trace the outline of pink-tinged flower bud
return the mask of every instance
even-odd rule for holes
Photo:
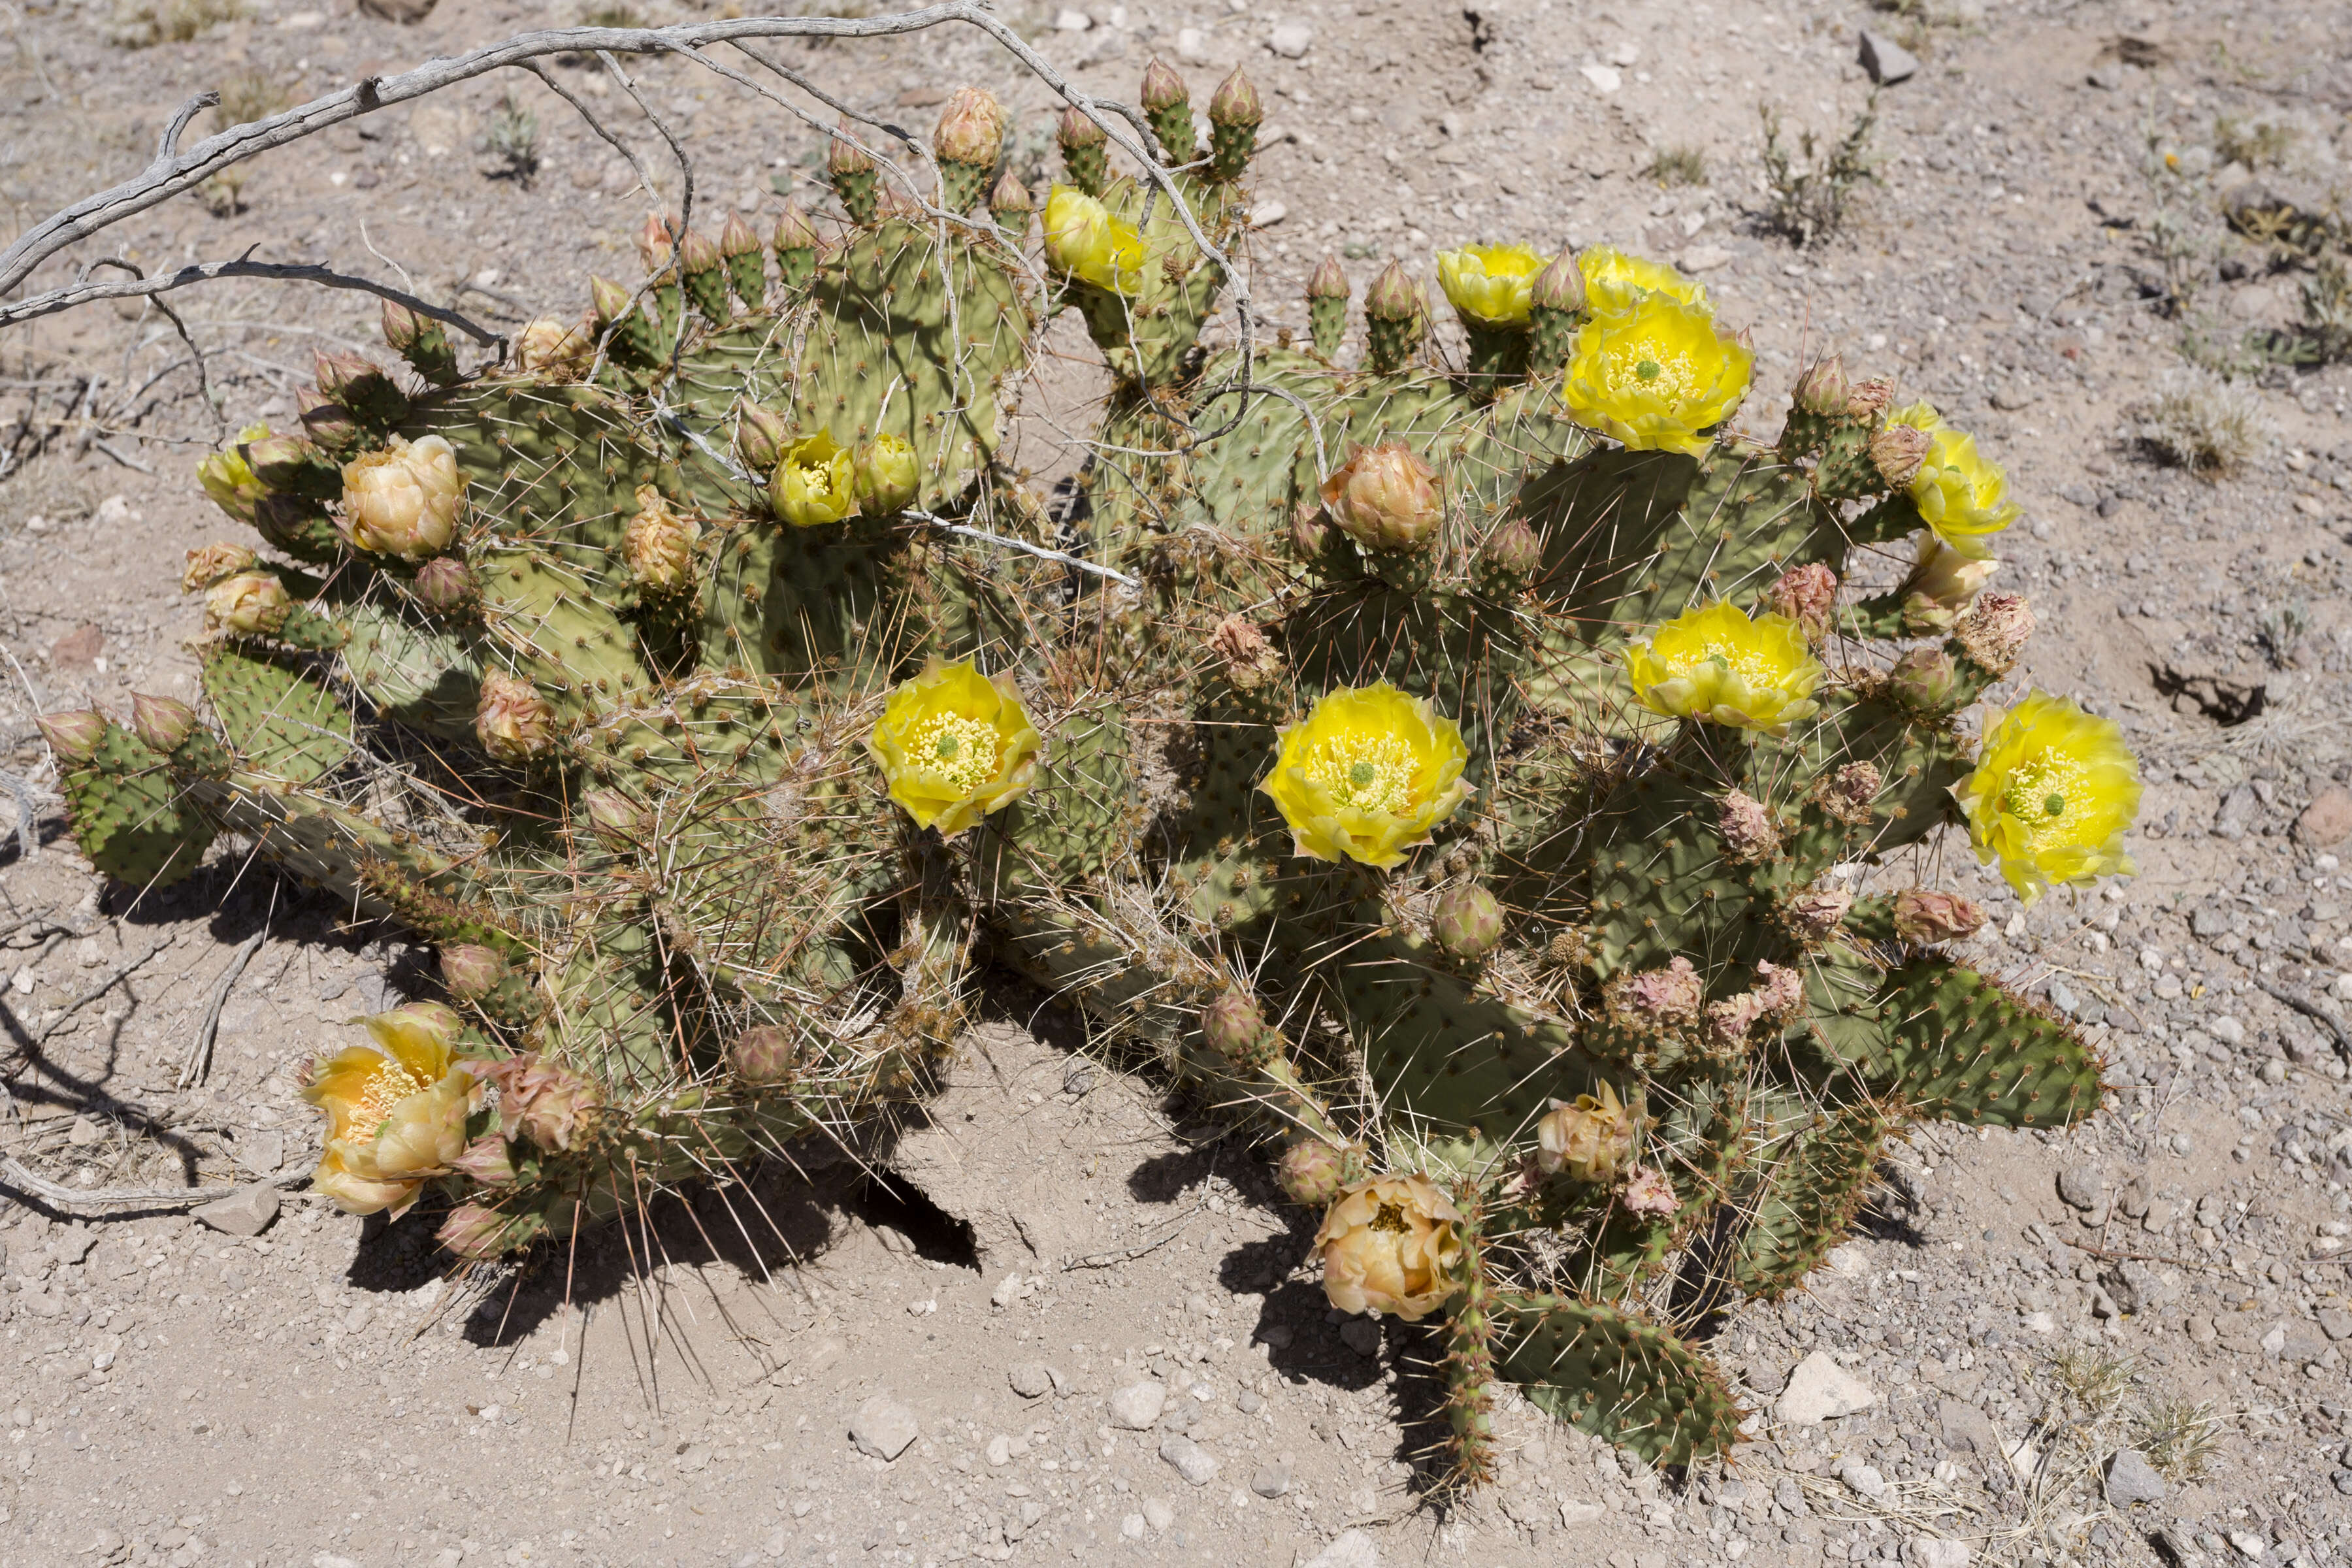
[[[262,487],[273,492],[331,498],[335,492],[336,468],[326,460],[318,446],[307,438],[291,436],[272,436],[244,445],[239,451]]]
[[[1844,412],[1849,418],[1860,421],[1874,420],[1891,405],[1895,384],[1891,377],[1880,376],[1864,379],[1852,384]]]
[[[509,965],[501,954],[490,947],[476,944],[454,944],[442,950],[440,963],[444,985],[452,996],[462,1003],[476,1004],[491,994],[509,975]]]
[[[1619,1200],[1628,1212],[1639,1217],[1652,1219],[1668,1219],[1678,1212],[1680,1205],[1670,1183],[1661,1172],[1649,1166],[1638,1166],[1629,1173],[1618,1194]]]
[[[1664,968],[1614,976],[1604,988],[1604,997],[1609,1012],[1619,1023],[1645,1031],[1689,1027],[1699,1022],[1705,985],[1688,958],[1677,955]]]
[[[578,374],[592,361],[594,346],[592,333],[552,318],[539,318],[526,324],[517,335],[512,351],[517,368],[534,374],[560,376]]]
[[[1432,470],[1402,442],[1360,449],[1321,486],[1321,497],[1333,521],[1367,548],[1388,552],[1414,552],[1434,542],[1444,520],[1444,503]]]
[[[593,274],[589,282],[591,293],[591,312],[600,328],[607,327],[625,315],[634,306],[634,295],[619,283]]]
[[[476,1140],[451,1163],[454,1170],[484,1185],[500,1187],[512,1184],[518,1177],[508,1142],[502,1135],[492,1133]]]
[[[1775,581],[1766,595],[1768,608],[1798,623],[1809,640],[1818,642],[1826,637],[1835,623],[1835,598],[1839,584],[1836,575],[1825,563],[1814,563],[1790,569]]]
[[[1311,562],[1319,557],[1328,546],[1331,531],[1322,508],[1312,502],[1301,503],[1294,511],[1288,531],[1294,551],[1301,561]]]
[[[356,549],[416,562],[445,552],[453,541],[466,485],[450,444],[439,435],[428,435],[412,442],[395,435],[385,447],[361,456],[343,467],[342,536]]]
[[[2035,618],[2022,595],[1988,592],[1981,595],[1956,626],[1953,632],[1972,661],[1996,677],[2009,672],[2034,629]]]
[[[658,214],[648,214],[635,238],[642,264],[649,276],[657,276],[670,267],[676,252],[676,220]]]
[[[1000,227],[1016,237],[1026,235],[1035,206],[1034,195],[1009,163],[992,188],[988,199],[988,205]]]
[[[358,406],[379,395],[378,385],[388,381],[383,369],[365,357],[352,353],[314,351],[315,379],[319,392],[331,401],[348,407]]]
[[[934,134],[934,150],[941,161],[992,170],[1002,151],[1006,121],[1005,110],[992,94],[981,88],[966,86],[954,90],[942,110]]]
[[[723,226],[717,245],[721,255],[729,259],[755,253],[761,249],[761,243],[756,234],[740,214],[730,212]]]
[[[1256,127],[1263,123],[1265,112],[1261,96],[1251,79],[1237,67],[1219,86],[1213,96],[1208,111],[1211,123],[1218,127]]]
[[[530,681],[492,669],[483,676],[475,728],[480,745],[494,761],[512,765],[526,763],[545,752],[553,740],[554,714]]]
[[[1305,289],[1306,297],[1310,300],[1328,299],[1345,300],[1350,296],[1351,289],[1348,277],[1337,258],[1327,255],[1311,274]]]
[[[423,375],[438,384],[456,379],[457,370],[455,353],[441,322],[396,301],[386,300],[383,304],[381,318],[383,333],[388,345]]]
[[[1864,760],[1840,766],[1816,784],[1816,798],[1830,815],[1852,825],[1866,825],[1872,818],[1874,802],[1883,785],[1883,777],[1877,765]]]
[[[729,1047],[729,1061],[737,1077],[752,1087],[773,1087],[792,1083],[803,1054],[799,1041],[791,1031],[775,1025],[760,1025],[745,1029]]]
[[[1368,319],[1396,323],[1409,323],[1422,309],[1421,296],[1399,261],[1392,260],[1377,276],[1368,290],[1364,308]]]
[[[840,123],[840,129],[830,141],[825,166],[828,176],[832,178],[870,173],[877,167],[873,159],[854,142],[855,131],[845,118]]]
[[[1604,1080],[1598,1084],[1599,1094],[1580,1095],[1572,1101],[1553,1100],[1550,1110],[1537,1122],[1538,1166],[1546,1174],[1564,1174],[1575,1181],[1612,1184],[1632,1153],[1635,1131],[1634,1119],[1621,1102],[1612,1086]]]
[[[183,592],[199,592],[228,575],[253,568],[257,559],[254,552],[245,546],[227,542],[215,542],[186,552],[183,579]]]
[[[1181,76],[1156,56],[1147,65],[1140,85],[1139,102],[1148,114],[1181,105],[1189,105],[1189,89]]]
[[[1897,934],[1906,941],[1921,944],[1967,940],[1982,928],[1988,917],[1983,907],[1956,893],[1913,888],[1896,894],[1892,920]]]
[[[1585,308],[1587,294],[1584,274],[1573,253],[1564,247],[1537,275],[1530,287],[1530,309],[1575,313]]]
[[[1523,520],[1516,517],[1507,519],[1492,531],[1480,550],[1480,562],[1486,570],[1514,585],[1523,586],[1533,581],[1542,569],[1544,552],[1541,537]]]
[[[238,572],[215,583],[206,592],[204,618],[210,628],[238,636],[275,636],[283,626],[294,605],[290,595],[278,576],[265,571]]]
[[[296,387],[296,397],[299,405],[299,419],[308,438],[328,451],[342,451],[363,435],[356,418],[349,407],[309,387]]]
[[[1917,711],[1940,711],[1950,705],[1958,676],[1949,656],[1938,648],[1916,648],[1904,654],[1888,672],[1888,691],[1896,701]]]
[[[1076,148],[1101,148],[1107,143],[1107,133],[1102,126],[1073,104],[1065,109],[1057,123],[1056,136],[1059,146],[1066,152]]]
[[[695,581],[695,552],[702,532],[698,521],[673,511],[655,486],[639,485],[635,494],[639,509],[624,531],[624,552],[639,589],[656,595],[679,594],[691,588]]]
[[[814,251],[821,246],[821,239],[802,205],[795,200],[788,200],[779,216],[772,240],[772,247],[779,253],[802,250]]]
[[[1890,425],[1871,435],[1867,446],[1868,456],[1885,484],[1892,490],[1906,490],[1918,473],[1931,449],[1934,438],[1932,432],[1913,425]]]
[[[1807,368],[1799,377],[1792,391],[1792,401],[1797,408],[1806,413],[1822,416],[1843,416],[1853,394],[1840,356],[1832,355]]]
[[[133,693],[132,730],[146,745],[157,752],[168,753],[179,747],[194,729],[197,716],[188,704],[172,698]]]
[[[455,556],[442,556],[427,562],[419,568],[410,586],[411,598],[428,612],[444,615],[453,614],[476,602],[479,585],[470,567]]]
[[[1759,862],[1779,854],[1781,837],[1766,805],[1760,801],[1735,788],[1725,799],[1719,810],[1718,827],[1728,858],[1743,863]]]
[[[1474,885],[1455,885],[1445,889],[1433,903],[1430,933],[1439,948],[1450,956],[1463,960],[1477,959],[1492,950],[1502,939],[1505,925],[1503,907],[1491,890]]]
[[[744,400],[737,403],[736,452],[745,466],[756,475],[771,474],[793,440],[793,426],[783,416],[764,406]]]
[[[1780,907],[1781,921],[1788,931],[1801,941],[1817,942],[1825,939],[1838,928],[1853,902],[1853,893],[1843,888],[1815,888],[1799,891],[1787,898]]]
[[[500,1090],[499,1113],[501,1130],[510,1135],[527,1138],[542,1149],[562,1152],[583,1146],[593,1130],[601,1101],[593,1085],[575,1072],[532,1054],[524,1054],[497,1064],[490,1076]]]
[[[719,268],[723,264],[723,258],[716,242],[698,230],[688,234],[680,243],[677,252],[681,271],[688,276],[698,276]]]
[[[520,1249],[544,1231],[544,1217],[535,1213],[507,1215],[483,1205],[468,1202],[456,1206],[436,1231],[436,1239],[456,1257],[467,1261],[481,1261]]]
[[[1203,1010],[1200,1025],[1203,1041],[1212,1051],[1239,1068],[1251,1069],[1261,1066],[1277,1055],[1284,1041],[1280,1032],[1268,1024],[1255,1000],[1243,992],[1225,991]]]
[[[1355,1145],[1338,1145],[1309,1136],[1291,1144],[1277,1160],[1276,1173],[1278,1186],[1292,1202],[1318,1208],[1329,1205],[1346,1186],[1362,1179],[1367,1165],[1364,1152]]]
[[[593,834],[609,848],[620,851],[640,845],[651,823],[646,811],[621,793],[608,789],[589,790],[582,798]]]
[[[38,716],[36,722],[44,738],[61,763],[76,767],[90,763],[110,728],[108,720],[96,710],[81,710]]]

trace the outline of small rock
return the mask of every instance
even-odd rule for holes
[[[2233,1016],[2224,1016],[2213,1019],[2206,1027],[2207,1032],[2231,1047],[2242,1047],[2246,1037],[2245,1026]]]
[[[1817,1351],[1806,1356],[1790,1373],[1787,1388],[1774,1406],[1777,1418],[1790,1425],[1809,1426],[1865,1409],[1875,1404],[1878,1397],[1870,1386],[1834,1362],[1826,1352]]]
[[[243,1129],[237,1131],[231,1150],[237,1163],[255,1174],[262,1176],[274,1175],[285,1163],[285,1138],[282,1130]]]
[[[1687,273],[1698,274],[1719,269],[1728,265],[1735,258],[1731,251],[1719,246],[1699,245],[1687,247],[1679,258],[1680,268]]]
[[[2168,1494],[2167,1485],[2143,1451],[2124,1447],[2109,1458],[2105,1468],[2105,1493],[2110,1505],[2119,1508],[2162,1501]]]
[[[2315,849],[2334,848],[2352,837],[2352,792],[2340,785],[2333,785],[2321,792],[2298,817],[2293,832],[2298,841]]]
[[[1122,1538],[1129,1541],[1140,1541],[1146,1533],[1147,1525],[1144,1516],[1139,1512],[1134,1512],[1122,1517],[1119,1527],[1119,1532]]]
[[[2267,1544],[2260,1534],[2246,1531],[2235,1531],[2228,1533],[2229,1543],[2248,1560],[2257,1560],[2265,1555]]]
[[[2339,1308],[2322,1308],[2316,1314],[2317,1324],[2329,1341],[2341,1341],[2352,1337],[2352,1313]]]
[[[1053,1381],[1050,1372],[1043,1363],[1025,1362],[1013,1365],[1009,1371],[1009,1381],[1013,1390],[1024,1398],[1040,1398],[1052,1390]]]
[[[919,1436],[919,1425],[913,1411],[886,1395],[877,1394],[861,1404],[852,1417],[849,1429],[853,1441],[861,1451],[887,1461],[895,1460]]]
[[[217,1232],[238,1237],[258,1236],[275,1219],[280,1205],[279,1193],[273,1185],[258,1184],[243,1188],[228,1196],[199,1206],[192,1210],[194,1218]]]
[[[1197,1487],[1205,1486],[1218,1473],[1219,1462],[1191,1438],[1181,1434],[1171,1433],[1163,1437],[1158,1450],[1160,1458],[1175,1468],[1191,1484]]]
[[[1967,1568],[1972,1558],[1971,1549],[1965,1542],[1928,1538],[1915,1538],[1909,1544],[1907,1552],[1910,1562],[1921,1568]]]
[[[1872,29],[1860,29],[1858,54],[1860,62],[1876,85],[1890,85],[1903,81],[1916,74],[1920,66],[1917,58],[1894,40]]]
[[[1605,96],[1618,92],[1622,85],[1622,75],[1616,68],[1593,62],[1580,67],[1580,73],[1598,92]]]
[[[1887,1484],[1882,1473],[1874,1467],[1849,1458],[1838,1469],[1838,1478],[1855,1494],[1867,1500],[1876,1500],[1887,1491]]]
[[[1210,63],[1205,34],[1198,27],[1186,27],[1179,30],[1177,37],[1177,54],[1181,62],[1202,67]]]
[[[2088,1211],[2097,1206],[2101,1201],[2102,1173],[2095,1165],[2084,1164],[2073,1167],[2060,1173],[2056,1183],[2058,1194],[2063,1202],[2075,1209]]]
[[[2088,72],[2085,79],[2090,86],[2105,90],[2118,90],[2126,82],[2126,68],[2118,62],[2107,61],[2095,66]]]
[[[1312,30],[1303,24],[1292,23],[1276,26],[1269,35],[1268,46],[1275,54],[1286,58],[1299,59],[1307,53],[1312,42]]]
[[[1370,1532],[1352,1528],[1333,1540],[1318,1553],[1298,1564],[1298,1568],[1379,1568],[1380,1559],[1376,1542]]]
[[[1558,1505],[1560,1523],[1563,1528],[1572,1528],[1603,1517],[1607,1511],[1603,1505],[1562,1498]]]
[[[1244,1389],[1235,1397],[1235,1407],[1244,1415],[1254,1415],[1263,1408],[1265,1402],[1262,1396],[1253,1390]]]
[[[1376,1320],[1359,1317],[1349,1320],[1341,1326],[1340,1336],[1344,1343],[1360,1355],[1369,1357],[1378,1354],[1381,1341],[1381,1331]]]
[[[2021,1321],[2021,1327],[2028,1331],[2039,1335],[2048,1335],[2055,1332],[2057,1326],[2053,1315],[2046,1310],[2038,1310],[2025,1314]]]
[[[1007,1308],[1019,1298],[1022,1281],[1018,1274],[1008,1274],[997,1286],[992,1293],[991,1301],[992,1306],[999,1309]]]
[[[1249,224],[1255,229],[1267,228],[1281,223],[1287,215],[1287,206],[1277,199],[1253,204],[1249,210]]]
[[[1149,1498],[1143,1502],[1143,1513],[1148,1524],[1155,1531],[1166,1531],[1173,1525],[1176,1517],[1174,1508],[1163,1499]]]
[[[1058,10],[1053,24],[1055,30],[1068,32],[1085,32],[1092,26],[1092,21],[1086,12],[1075,8],[1066,7]]]
[[[1148,1430],[1157,1423],[1166,1405],[1167,1392],[1165,1385],[1155,1380],[1145,1380],[1118,1390],[1109,1400],[1109,1415],[1114,1425],[1130,1430]]]
[[[983,1455],[989,1464],[993,1467],[1001,1467],[1010,1462],[1012,1456],[1010,1438],[1004,1435],[999,1434],[992,1437],[984,1448]]]
[[[1277,1463],[1259,1468],[1253,1479],[1251,1489],[1260,1497],[1270,1500],[1278,1499],[1287,1494],[1291,1486],[1290,1468],[1287,1464]]]

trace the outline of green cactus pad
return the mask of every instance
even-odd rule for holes
[[[1895,1102],[1913,1114],[1952,1120],[1967,1125],[2028,1127],[2065,1126],[2088,1117],[2102,1103],[2102,1062],[2073,1026],[2010,992],[1996,981],[1945,959],[1918,959],[1892,973],[1885,992],[1887,1047],[1894,1069],[1888,1089]]]
[[[352,754],[352,725],[349,715],[323,686],[284,662],[255,656],[232,645],[216,645],[205,651],[202,677],[205,691],[242,769],[305,785],[342,765]]]
[[[1728,1453],[1736,1442],[1739,1412],[1727,1385],[1704,1355],[1667,1330],[1620,1309],[1555,1297],[1497,1291],[1490,1297],[1495,1322],[1495,1364],[1499,1374],[1519,1384],[1533,1404],[1588,1432],[1625,1447],[1653,1465],[1683,1465]]]
[[[194,871],[216,832],[162,758],[129,731],[109,724],[89,765],[67,770],[62,781],[78,847],[100,872],[140,889],[168,887]]]

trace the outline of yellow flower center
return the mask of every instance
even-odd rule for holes
[[[1640,383],[1644,389],[1679,402],[1701,391],[1701,381],[1689,353],[1670,352],[1653,342],[1637,346],[1611,347],[1603,355],[1608,382],[1622,386],[1629,379]]]
[[[2073,843],[2068,823],[2070,799],[2090,798],[2077,787],[2084,783],[2087,770],[2081,762],[2062,752],[2051,752],[2017,765],[2000,800],[2002,812],[2021,824],[2033,850]]]
[[[995,775],[1001,752],[1001,738],[992,725],[954,713],[943,713],[916,730],[909,754],[924,761],[962,793],[974,794]]]
[[[1699,664],[1709,664],[1739,676],[1753,687],[1775,687],[1785,681],[1790,672],[1784,663],[1771,657],[1765,649],[1753,647],[1728,647],[1718,645],[1700,650],[1661,654],[1662,661],[1677,675],[1685,674]]]
[[[833,468],[829,464],[795,461],[794,468],[800,482],[813,499],[834,500]]]
[[[371,1072],[353,1111],[352,1126],[373,1139],[398,1103],[428,1087],[423,1079],[399,1061],[386,1056],[380,1066]]]
[[[1414,807],[1414,765],[1411,748],[1402,736],[1380,733],[1357,733],[1331,736],[1304,767],[1308,778],[1349,806],[1364,811],[1403,815]]]
[[[1403,1234],[1410,1230],[1399,1204],[1382,1203],[1368,1226],[1372,1231]]]

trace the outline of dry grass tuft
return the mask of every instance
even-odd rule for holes
[[[2164,460],[2198,472],[2220,476],[2232,473],[2271,450],[2278,433],[2252,389],[2201,369],[2185,368],[2168,373],[2143,432],[2146,444]]]

